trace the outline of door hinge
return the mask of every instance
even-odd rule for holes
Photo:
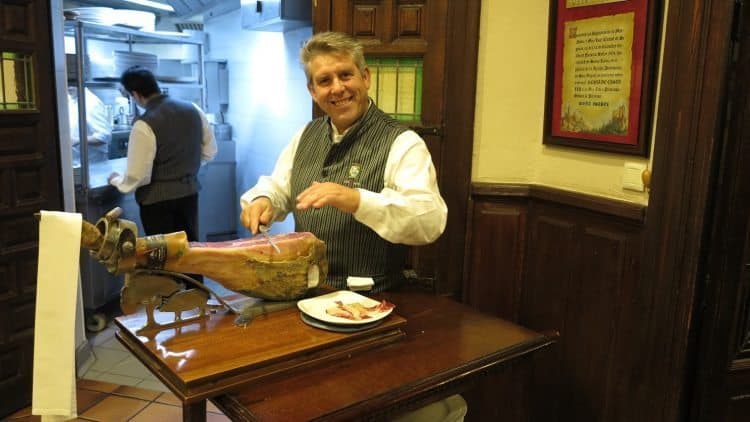
[[[413,127],[412,129],[421,136],[423,135],[442,136],[443,134],[443,126],[431,126],[427,127],[421,126],[419,127]]]

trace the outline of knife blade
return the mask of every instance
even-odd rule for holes
[[[271,245],[276,251],[277,253],[281,253],[280,249],[267,233],[270,228],[266,225],[260,224],[258,227],[260,233],[268,240]]]

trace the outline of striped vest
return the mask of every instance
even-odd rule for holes
[[[360,121],[354,125],[338,144],[333,144],[329,118],[324,117],[313,120],[304,130],[294,159],[291,180],[292,199],[315,181],[337,183],[350,187],[379,192],[384,188],[384,172],[388,155],[395,138],[407,129],[372,104]],[[408,250],[406,246],[387,242],[371,229],[355,220],[352,215],[329,206],[322,208],[294,212],[296,231],[310,231],[326,243],[329,268],[327,283],[335,288],[346,289],[346,276],[372,277],[375,281],[374,291],[381,291],[396,285],[402,281]]]
[[[203,133],[200,113],[192,103],[170,98],[164,94],[148,100],[145,113],[138,118],[149,125],[156,137],[156,150],[150,183],[138,188],[135,193],[135,199],[139,204],[148,205],[158,202],[190,196],[198,192],[200,187],[197,177],[200,166]]]

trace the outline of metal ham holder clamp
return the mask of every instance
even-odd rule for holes
[[[132,314],[141,304],[146,306],[146,324],[139,331],[145,331],[153,328],[168,327],[207,316],[208,301],[211,294],[228,310],[236,312],[215,293],[198,281],[184,274],[160,269],[137,269],[137,226],[134,222],[119,218],[123,210],[117,206],[98,220],[95,226],[96,233],[84,226],[91,224],[84,222],[82,246],[89,248],[92,256],[106,268],[108,272],[115,275],[124,274],[125,279],[120,301],[123,312]],[[174,319],[165,323],[156,322],[155,310],[174,313]],[[181,313],[198,309],[198,314],[183,319]],[[148,237],[149,250],[154,242],[158,242],[159,236]],[[184,286],[177,282],[177,279],[188,282]],[[187,289],[187,284],[191,284],[193,288]]]
[[[103,237],[101,245],[97,251],[90,251],[91,255],[97,259],[111,274],[121,274],[135,270],[136,262],[136,254],[135,254],[137,234],[137,225],[130,220],[119,219],[122,212],[121,208],[117,207],[108,212],[101,218],[97,222],[95,226]]]
[[[124,285],[120,293],[120,305],[124,314],[134,314],[140,305],[146,305],[146,325],[140,331],[179,324],[184,321],[207,317],[207,313],[216,313],[220,311],[236,313],[235,325],[245,326],[258,316],[296,306],[297,299],[317,288],[319,278],[325,279],[327,264],[325,257],[325,244],[316,238],[306,245],[305,254],[297,256],[298,260],[284,264],[295,272],[287,278],[297,284],[283,284],[281,291],[277,285],[272,293],[282,295],[278,298],[248,295],[254,302],[238,308],[239,303],[230,304],[208,287],[184,273],[174,271],[184,253],[192,249],[184,232],[151,235],[139,238],[136,223],[120,218],[122,211],[118,206],[108,212],[94,224],[82,220],[80,245],[86,250],[113,275],[124,275]],[[276,262],[257,259],[253,262],[262,270],[252,270],[251,276],[258,272],[278,274],[268,270]],[[203,269],[188,265],[189,272],[203,274],[208,265],[222,265],[221,262],[202,261]],[[174,317],[170,322],[162,313],[174,312]],[[245,270],[249,261],[243,260],[240,264]],[[182,318],[183,312],[191,311],[187,318]],[[240,292],[247,295],[248,289],[239,289]],[[278,246],[272,246],[277,254]],[[212,294],[215,300],[208,301]],[[311,286],[311,276],[315,283]]]

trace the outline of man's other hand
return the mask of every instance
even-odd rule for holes
[[[116,185],[120,183],[122,178],[118,172],[113,172],[107,177],[108,184],[112,185]]]
[[[353,213],[358,209],[360,200],[360,194],[358,190],[344,186],[340,184],[329,182],[313,182],[313,184],[302,192],[296,198],[296,210],[318,209],[328,205],[348,213]]]

